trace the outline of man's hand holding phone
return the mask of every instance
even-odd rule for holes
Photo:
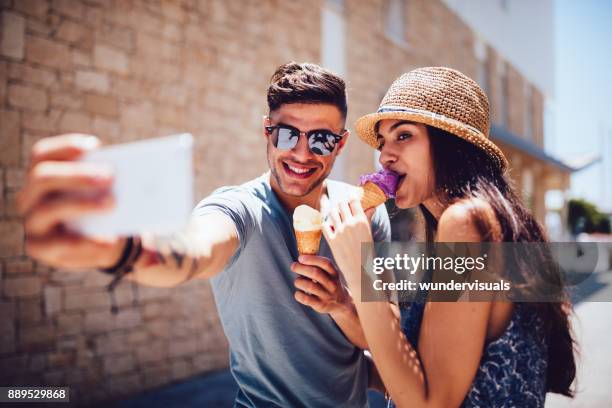
[[[30,166],[25,184],[18,195],[17,202],[19,210],[23,217],[26,237],[26,251],[31,257],[54,267],[70,269],[105,268],[112,266],[119,259],[123,246],[123,240],[117,237],[94,238],[77,233],[67,227],[73,221],[82,217],[107,213],[114,209],[114,199],[111,192],[114,178],[113,171],[108,165],[78,161],[84,154],[96,150],[100,145],[99,139],[94,136],[81,134],[68,134],[60,136],[42,139],[33,146]]]

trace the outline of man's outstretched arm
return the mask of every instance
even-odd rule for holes
[[[113,181],[112,171],[100,164],[77,162],[81,155],[98,147],[100,143],[96,137],[82,134],[70,134],[42,139],[32,147],[31,162],[25,183],[18,196],[18,207],[24,218],[24,227],[26,235],[26,252],[33,258],[54,267],[75,270],[109,268],[117,263],[125,246],[125,239],[92,238],[76,234],[65,227],[69,222],[85,215],[100,214],[113,208],[113,199],[110,193]],[[167,237],[142,236],[143,251],[135,266],[135,271],[130,277],[140,283],[157,286],[172,286],[192,277],[209,277],[221,271],[238,248],[238,237],[232,220],[221,212],[194,217],[184,231]]]
[[[146,236],[142,237],[143,247],[143,252],[136,263],[133,272],[127,277],[143,284],[162,287],[173,286],[195,278],[209,278],[222,271],[237,249],[239,244],[237,233],[233,221],[227,216],[219,211],[211,214],[201,215],[193,218],[186,229],[182,232],[164,237]]]

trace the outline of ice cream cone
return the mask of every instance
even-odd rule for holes
[[[300,205],[295,210],[293,216],[293,222],[297,245],[299,254],[304,254],[315,255],[318,253],[322,231],[322,217],[320,212],[306,205]]]
[[[368,181],[361,188],[361,199],[360,197],[361,204],[364,210],[374,208],[384,203],[388,199],[385,193],[379,186],[372,182]]]
[[[321,230],[311,231],[295,231],[298,251],[300,255],[305,254],[311,255],[315,255],[318,253],[322,232]]]

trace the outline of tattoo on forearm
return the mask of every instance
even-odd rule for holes
[[[198,240],[194,233],[189,230],[168,236],[154,238],[155,252],[160,264],[172,270],[188,271],[185,281],[192,279],[200,270],[200,264],[197,244]]]

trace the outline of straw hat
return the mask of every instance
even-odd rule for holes
[[[504,171],[507,166],[507,161],[501,150],[489,139],[489,105],[487,97],[475,81],[458,71],[444,67],[426,67],[413,70],[400,76],[391,86],[383,99],[377,112],[363,116],[356,121],[355,127],[360,138],[373,147],[378,149],[377,136],[375,129],[376,123],[384,119],[403,119],[425,124],[444,130],[473,144],[485,151]]]

